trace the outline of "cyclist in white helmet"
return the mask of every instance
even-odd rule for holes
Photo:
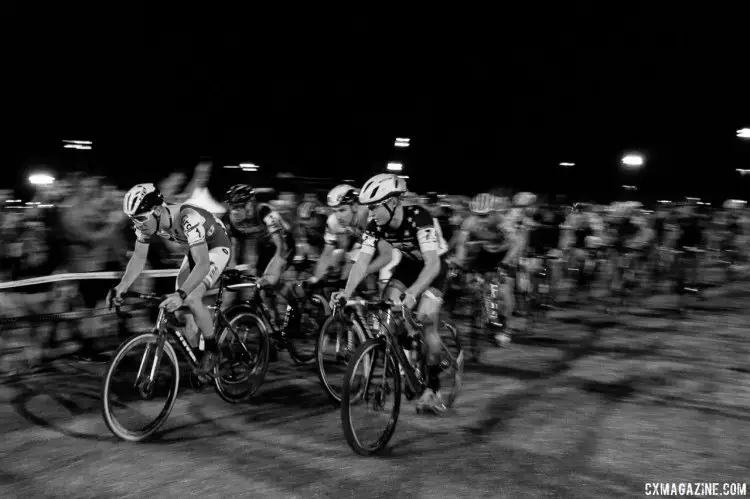
[[[352,264],[356,261],[361,245],[361,239],[368,221],[368,208],[359,204],[357,189],[347,184],[342,184],[332,188],[327,197],[327,205],[335,211],[327,217],[324,238],[325,244],[314,274],[307,282],[314,284],[324,277],[326,273],[330,268],[339,264],[340,257],[344,256],[345,260],[341,274],[342,280],[347,278]]]
[[[447,245],[442,235],[438,222],[422,206],[403,206],[401,196],[407,191],[405,181],[395,175],[381,174],[373,177],[364,184],[359,195],[359,202],[368,206],[372,219],[367,226],[358,258],[350,273],[345,289],[334,294],[332,300],[350,297],[371,269],[369,267],[376,248],[389,252],[394,248],[399,249],[402,256],[384,293],[385,298],[400,304],[403,293],[403,305],[409,308],[415,307],[419,298],[418,317],[425,325],[425,340],[428,350],[426,375],[429,386],[418,402],[420,408],[439,413],[445,410],[440,393],[439,368],[441,344],[438,331],[439,317],[447,268],[443,256],[447,250]]]
[[[190,308],[194,322],[189,315],[185,317],[188,335],[191,324],[196,324],[205,339],[205,350],[200,369],[205,373],[212,371],[218,358],[218,349],[214,336],[213,321],[210,311],[203,303],[203,297],[206,291],[215,285],[231,257],[231,244],[225,227],[220,220],[204,209],[191,204],[167,205],[158,189],[152,184],[137,184],[127,192],[123,201],[123,210],[135,225],[136,239],[135,249],[120,283],[110,291],[109,300],[118,303],[122,294],[127,291],[144,269],[150,244],[156,237],[179,243],[186,253],[176,281],[176,291],[159,305],[171,313],[184,305]]]
[[[521,249],[522,242],[515,234],[511,226],[504,221],[501,211],[504,207],[504,201],[485,192],[474,197],[470,204],[471,215],[463,222],[458,238],[456,254],[456,261],[459,266],[466,266],[468,247],[472,242],[478,246],[478,250],[469,267],[474,271],[483,274],[494,274],[501,266],[508,277],[500,288],[503,303],[502,316],[497,316],[492,309],[488,311],[490,325],[496,327],[495,340],[501,346],[507,344],[510,338],[505,327],[507,319],[512,316],[514,304],[513,294],[515,273],[511,265]]]

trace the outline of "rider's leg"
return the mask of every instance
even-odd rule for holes
[[[191,311],[204,338],[206,355],[204,356],[202,368],[206,370],[211,370],[218,358],[218,346],[216,341],[212,314],[203,300],[206,291],[215,285],[226,267],[230,259],[230,248],[218,247],[209,250],[210,267],[208,273],[203,280],[187,297],[184,303]]]
[[[193,315],[179,310],[175,314],[177,319],[185,323],[185,334],[191,346],[196,347],[198,343],[198,337],[199,327],[196,322]],[[175,290],[180,289],[189,275],[190,271],[189,258],[186,256],[183,261],[179,270],[175,283]]]

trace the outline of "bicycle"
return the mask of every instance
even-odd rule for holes
[[[478,362],[481,354],[480,341],[487,340],[497,346],[505,347],[508,341],[499,340],[490,334],[490,326],[495,326],[494,333],[505,333],[507,319],[500,310],[500,304],[504,299],[501,293],[501,287],[507,283],[508,275],[502,267],[498,267],[492,272],[483,273],[473,272],[468,280],[472,298],[471,305],[473,326],[475,333],[470,336],[468,348],[470,361]],[[509,338],[506,333],[503,338]]]
[[[266,288],[258,288],[250,299],[239,303],[232,307],[239,311],[245,311],[259,317],[263,322],[267,331],[270,331],[268,348],[270,360],[275,360],[278,351],[287,350],[295,363],[305,365],[315,361],[315,346],[317,342],[317,336],[326,317],[330,316],[330,308],[325,297],[317,293],[307,293],[304,288],[302,280],[293,284],[286,295],[287,305],[280,325],[273,319],[274,314],[266,302],[265,295]]]
[[[685,295],[694,295],[698,297],[698,300],[702,301],[706,298],[702,295],[702,285],[700,278],[701,260],[706,251],[700,248],[693,246],[683,246],[675,251],[676,256],[674,263],[675,269],[674,271],[677,295],[677,303],[678,311],[682,312],[686,311],[686,302],[684,298]]]
[[[219,363],[208,375],[200,372],[199,355],[189,343],[181,330],[185,324],[172,314],[161,308],[152,332],[138,334],[128,339],[120,345],[109,363],[104,377],[102,391],[103,417],[110,431],[122,440],[137,442],[150,438],[166,421],[177,399],[180,381],[180,367],[173,344],[177,346],[187,361],[191,374],[190,382],[195,391],[202,389],[205,379],[213,380],[215,390],[222,399],[235,404],[252,396],[262,383],[268,360],[268,336],[265,324],[257,315],[234,306],[225,311],[221,310],[222,298],[224,289],[234,291],[254,285],[253,278],[242,275],[233,269],[222,272],[214,305],[208,308],[214,312],[214,332],[218,335]],[[161,393],[165,394],[166,402],[154,419],[138,429],[128,429],[114,412],[132,398],[146,403]],[[157,305],[167,297],[151,293],[125,292],[123,298],[139,298]],[[122,380],[115,376],[115,370],[122,363],[126,365],[128,375],[137,368],[135,380]],[[135,392],[111,401],[114,389],[127,386]],[[258,333],[258,349],[248,345],[249,334],[254,328]],[[125,357],[140,346],[145,346],[145,351],[130,361]],[[164,366],[173,379],[161,383],[160,378]],[[122,316],[119,305],[115,311]],[[165,358],[169,361],[169,365],[164,365]]]
[[[341,415],[345,439],[355,453],[365,456],[371,456],[381,451],[387,444],[394,433],[400,410],[402,389],[408,401],[422,395],[427,386],[425,376],[425,357],[422,351],[422,324],[414,319],[410,310],[402,306],[394,314],[394,303],[381,300],[348,300],[346,306],[362,307],[366,310],[377,312],[380,327],[376,336],[367,340],[357,349],[348,365],[342,391]],[[445,405],[450,408],[455,402],[461,387],[464,362],[464,355],[456,328],[451,323],[441,322],[441,330],[448,332],[444,341],[441,337],[442,349],[440,367],[452,382]],[[394,400],[385,429],[378,435],[373,445],[364,445],[361,440],[362,434],[355,429],[352,408],[363,403],[377,412],[383,412],[386,396],[394,394]],[[382,378],[381,386],[375,386],[378,378]],[[378,359],[382,359],[382,366],[377,365]],[[358,374],[361,365],[364,372]],[[371,387],[375,391],[369,394]]]
[[[547,312],[553,308],[552,301],[550,294],[551,289],[550,270],[550,260],[558,260],[558,258],[548,255],[537,255],[523,258],[520,266],[522,270],[519,273],[519,286],[521,289],[521,298],[518,303],[524,310],[527,321],[525,329],[527,333],[531,332],[534,328],[534,326],[546,318]],[[529,260],[541,260],[541,265],[531,273],[529,270]]]

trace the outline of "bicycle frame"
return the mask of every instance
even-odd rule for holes
[[[400,332],[406,333],[406,327],[400,320],[409,321],[408,313],[402,309],[402,318],[400,319],[394,315],[392,310],[389,306],[386,310],[381,310],[379,314],[380,322],[380,328],[377,337],[382,337],[386,343],[386,359],[389,354],[394,356],[402,370],[409,389],[404,391],[405,397],[409,400],[422,393],[426,385],[423,373],[415,368],[410,361],[406,358],[406,354],[399,343],[397,333]],[[421,326],[417,324],[411,324],[415,326],[421,330]]]
[[[167,339],[174,338],[176,343],[193,371],[196,371],[199,367],[197,356],[182,332],[179,324],[170,324],[170,316],[174,316],[162,308],[159,311],[153,331],[157,338],[155,354],[148,378],[148,384],[146,389],[149,394],[152,389],[156,374],[159,369],[164,349],[164,344]],[[222,311],[224,283],[222,278],[219,286],[215,304],[208,307],[214,314],[214,334],[218,333],[224,327],[228,328],[235,338],[239,338],[237,332],[230,323],[228,316],[238,305],[233,306],[226,312]],[[135,387],[142,380],[153,344],[148,344],[143,357],[136,378]],[[246,355],[251,355],[242,341],[238,341]],[[154,296],[146,294],[134,293],[137,297],[154,298]]]

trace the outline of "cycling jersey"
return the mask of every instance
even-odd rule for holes
[[[480,242],[482,250],[491,253],[507,252],[510,248],[512,238],[507,225],[500,219],[494,219],[484,225],[477,216],[471,215],[463,223],[461,229],[468,236],[466,241],[471,240]]]
[[[369,221],[363,236],[361,253],[374,255],[379,240],[384,240],[400,251],[402,255],[402,260],[423,261],[423,252],[428,251],[436,251],[439,256],[447,253],[447,244],[443,237],[439,224],[426,209],[420,206],[414,205],[410,206],[403,206],[403,218],[399,227],[394,229],[390,225],[380,226],[373,221]]]
[[[275,246],[272,240],[273,234],[279,234],[285,242],[288,250],[295,247],[294,239],[290,224],[276,211],[266,204],[259,204],[257,207],[257,216],[234,222],[228,213],[226,217],[230,227],[232,236],[238,239],[257,239],[259,248],[266,248]]]
[[[160,227],[158,231],[147,237],[136,225],[135,230],[137,241],[146,244],[152,243],[157,237],[178,243],[184,246],[192,247],[199,244],[206,243],[209,249],[220,247],[230,248],[231,246],[226,228],[220,220],[206,210],[191,204],[183,204],[179,206],[166,206],[167,213],[169,214],[170,226],[165,228]]]

